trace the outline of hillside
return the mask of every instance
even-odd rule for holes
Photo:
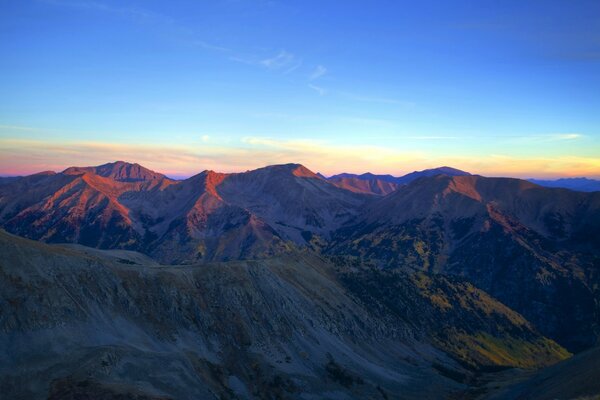
[[[361,273],[339,261],[332,263],[315,255],[298,254],[258,261],[241,261],[184,266],[159,266],[131,253],[93,250],[71,246],[47,245],[0,232],[0,339],[3,362],[0,366],[0,386],[14,398],[66,398],[104,392],[109,399],[136,395],[145,398],[225,398],[272,397],[301,398],[307,394],[321,397],[432,398],[466,389],[474,374],[481,368],[519,366],[540,368],[569,356],[559,345],[539,335],[525,319],[469,284],[421,274],[391,277],[367,268]],[[379,282],[386,282],[384,291],[377,289]]]
[[[600,195],[545,188],[517,179],[464,176],[456,177],[438,176],[419,180],[367,205],[360,216],[347,226],[337,231],[327,251],[332,254],[344,254],[375,262],[384,267],[422,270],[463,277],[522,314],[544,333],[573,351],[578,351],[595,344],[599,335],[600,315],[598,304],[600,213]]]

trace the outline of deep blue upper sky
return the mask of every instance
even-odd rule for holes
[[[242,0],[216,1],[0,0],[0,172],[14,173],[127,158],[173,174],[186,174],[204,169],[237,170],[278,162],[298,161],[315,170],[396,173],[446,164],[486,174],[526,176],[600,175],[600,1],[260,1]]]

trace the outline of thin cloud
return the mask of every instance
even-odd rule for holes
[[[86,0],[40,0],[47,4],[60,7],[74,8],[87,11],[94,11],[130,20],[136,23],[147,24],[152,24],[163,28],[175,38],[184,42],[189,45],[199,47],[206,50],[224,53],[233,52],[229,48],[205,41],[192,29],[178,24],[174,18],[142,8],[136,7],[119,7],[96,1]]]
[[[456,136],[407,136],[404,138],[408,139],[417,140],[455,140],[460,138]]]
[[[340,92],[340,94],[348,99],[361,102],[376,103],[387,104],[400,105],[410,107],[414,106],[415,104],[414,102],[404,101],[392,98],[382,97],[375,97],[360,95],[352,93],[346,92]]]
[[[39,130],[39,129],[32,127],[23,126],[7,125],[0,125],[0,131],[4,130],[7,131],[35,131]]]
[[[220,52],[231,52],[231,49],[206,42],[202,40],[198,40],[193,43],[193,44],[207,50],[212,50]]]
[[[259,61],[246,58],[242,56],[236,55],[234,55],[227,58],[231,61],[249,65],[259,65],[260,63]]]
[[[308,87],[314,90],[321,96],[325,95],[327,92],[327,90],[319,86],[312,84],[308,84]]]
[[[259,63],[268,69],[277,70],[284,68],[284,67],[288,67],[297,63],[296,57],[291,53],[283,50],[273,57],[261,60]]]
[[[549,134],[530,135],[516,136],[512,136],[513,140],[524,142],[543,142],[566,141],[571,141],[580,139],[586,137],[579,133],[551,133]]]
[[[137,22],[155,22],[171,24],[175,22],[173,18],[141,8],[125,7],[118,7],[101,2],[88,0],[77,1],[69,0],[41,0],[46,4],[63,7],[78,8],[84,10],[97,11],[122,16],[133,20]]]
[[[321,65],[318,65],[309,77],[309,80],[312,81],[319,79],[327,73],[327,68]]]
[[[284,74],[288,74],[299,68],[302,64],[302,60],[297,57],[293,54],[284,50],[282,50],[274,56],[268,58],[260,59],[253,57],[242,56],[237,54],[229,57],[229,60],[232,61],[249,65],[259,66],[271,71],[276,71]]]
[[[558,134],[550,135],[553,140],[573,140],[578,139],[582,137],[582,135],[577,133],[566,133],[564,134]]]

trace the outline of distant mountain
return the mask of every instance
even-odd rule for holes
[[[359,175],[346,173],[337,174],[327,179],[339,187],[359,193],[382,195],[388,194],[396,190],[399,186],[407,184],[418,178],[439,175],[457,176],[470,175],[470,173],[449,167],[438,167],[440,168],[428,169],[421,171],[416,171],[400,177],[395,177],[391,175],[376,175],[371,173],[367,173]]]
[[[600,191],[600,180],[597,180],[585,178],[563,178],[555,180],[550,180],[528,179],[529,181],[539,185],[547,187],[564,188],[577,191],[590,192],[596,191]]]
[[[109,178],[121,182],[133,182],[169,179],[163,175],[150,170],[141,166],[142,165],[127,163],[122,161],[118,161],[94,167],[72,167],[65,170],[62,174],[73,175],[81,175],[87,173],[92,173],[102,177]]]
[[[379,175],[370,173],[366,173],[358,175],[358,174],[345,173],[341,173],[336,175],[333,175],[326,179],[333,180],[343,178],[357,178],[363,180],[379,180],[385,182],[393,183],[397,183],[398,178],[388,174],[384,175]]]
[[[337,176],[329,178],[328,181],[339,187],[353,192],[366,194],[385,195],[390,193],[397,189],[398,184],[383,179],[373,178],[367,178],[366,175],[373,175],[371,174],[364,174],[358,176]],[[349,174],[342,174],[345,175],[351,175]]]
[[[398,178],[394,181],[398,184],[407,184],[419,178],[424,177],[429,177],[438,175],[457,176],[466,176],[471,175],[470,173],[457,169],[450,167],[445,166],[441,167],[419,171],[415,171]]]
[[[134,247],[139,244],[143,234],[138,223],[130,217],[130,211],[120,202],[127,192],[157,193],[175,182],[161,175],[132,164],[114,163],[98,167],[80,168],[70,168],[58,174],[38,174],[19,178],[0,186],[0,222],[7,230],[29,237],[50,242],[72,242],[102,248]]]
[[[223,174],[207,171],[179,182],[135,164],[116,162],[95,167],[73,167],[57,174],[39,174],[13,179],[0,185],[0,224],[8,231],[46,242],[71,242],[99,248],[118,248],[142,251],[162,261],[186,263],[202,260],[224,260],[271,255],[287,251],[293,246],[321,240],[356,214],[359,206],[366,201],[366,197],[341,189],[319,177],[299,164],[273,166],[238,174]]]

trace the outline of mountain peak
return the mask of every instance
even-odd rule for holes
[[[464,176],[471,175],[470,173],[462,170],[447,166],[444,166],[436,168],[429,170],[424,170],[427,171],[437,171],[454,176]]]
[[[43,171],[33,174],[31,175],[33,176],[48,176],[55,175],[56,173],[56,172],[49,170],[45,170],[47,171]]]
[[[272,165],[262,168],[257,169],[256,171],[270,171],[276,173],[280,173],[291,174],[296,177],[313,178],[322,179],[316,174],[301,164],[295,163],[289,163],[285,164],[278,164]]]
[[[414,171],[404,176],[399,178],[400,179],[411,176],[433,176],[441,174],[451,176],[467,176],[472,174],[468,172],[451,167],[447,166],[438,167],[434,168],[426,169],[419,171]]]
[[[162,179],[169,179],[161,174],[146,168],[136,163],[130,163],[122,161],[113,162],[91,167],[70,167],[63,171],[63,174],[74,175],[89,173],[93,173],[100,176],[113,179],[122,182],[131,182],[146,181]]]

